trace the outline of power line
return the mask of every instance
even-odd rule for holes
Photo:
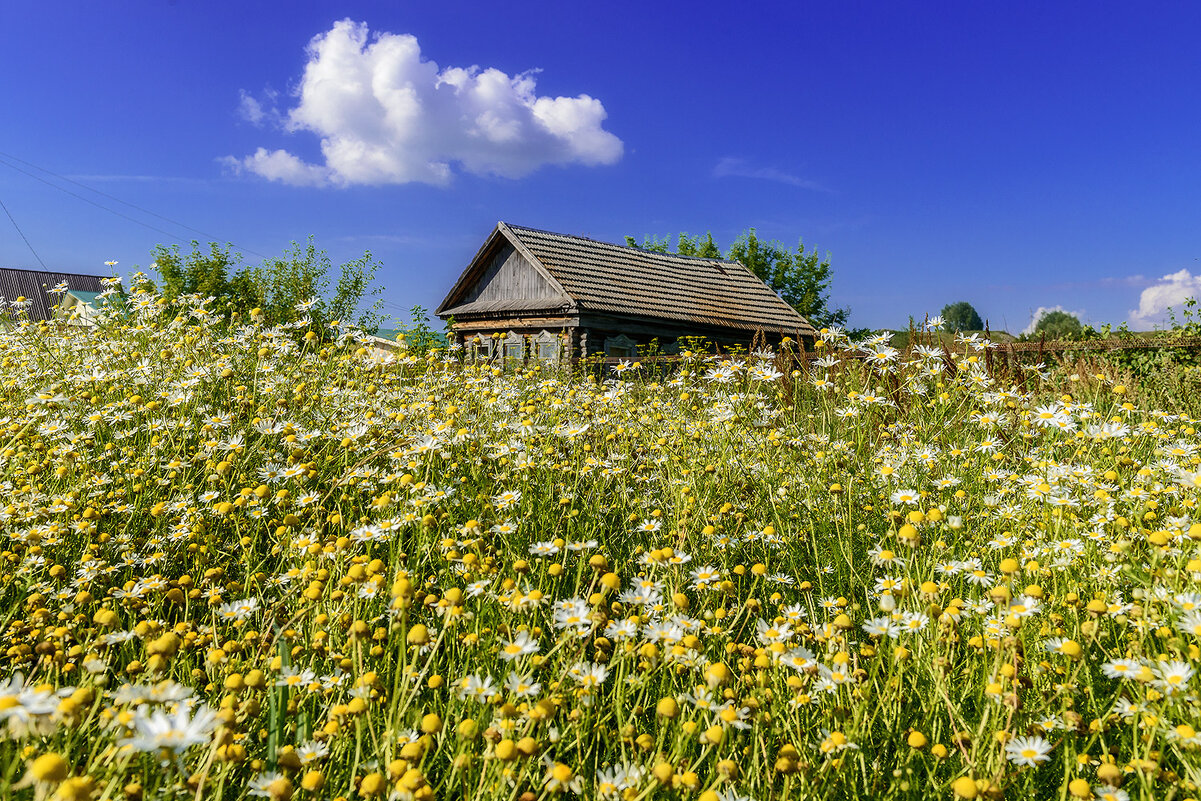
[[[58,179],[67,182],[154,217],[210,239],[218,239],[212,235],[157,213],[116,197],[75,180],[9,154],[0,151],[2,157],[22,164],[53,176]]]
[[[27,238],[22,231],[5,204],[0,199],[0,208],[2,208],[23,240],[35,257],[43,269],[48,269]]]
[[[200,235],[210,240],[217,241],[221,238],[134,204],[12,155],[0,151],[0,164],[22,173],[49,186],[115,215],[181,242],[187,242],[182,237],[129,216],[67,189],[19,167],[6,160],[14,161],[40,171],[61,180],[186,230]],[[265,259],[272,258],[234,243],[230,243],[243,252]]]
[[[116,215],[136,224],[165,235],[179,242],[184,242],[185,240],[168,231],[156,227],[107,207],[95,201],[57,185],[35,174],[0,159],[0,163],[37,180],[53,188],[57,189],[85,202]]]

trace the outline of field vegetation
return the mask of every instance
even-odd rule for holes
[[[624,362],[611,372],[464,365],[455,351],[377,354],[358,331],[331,322],[316,332],[302,314],[278,326],[253,313],[231,323],[197,296],[133,292],[125,315],[92,329],[19,322],[0,338],[0,796],[45,799],[541,799],[1030,798],[1193,798],[1201,778],[1197,664],[1201,659],[1201,440],[1194,420],[1161,395],[1154,406],[1111,365],[1029,365],[992,371],[986,343],[961,335],[957,352],[919,344],[900,352],[879,339],[854,344],[826,331],[815,353],[757,353],[735,360],[692,352],[667,373]]]

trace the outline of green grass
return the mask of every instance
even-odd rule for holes
[[[516,375],[470,366],[442,352],[381,360],[351,339],[324,344],[278,330],[172,324],[150,316],[94,330],[61,331],[29,324],[0,336],[0,560],[0,726],[0,795],[77,798],[544,798],[563,793],[629,799],[1063,797],[1120,786],[1132,798],[1191,797],[1201,776],[1196,739],[1198,635],[1197,431],[1176,407],[1157,408],[1114,377],[1023,371],[1024,391],[985,374],[985,361],[885,357],[874,368],[827,342],[828,360],[723,363],[688,355],[671,375],[576,376],[534,369]],[[1119,660],[1130,660],[1132,679],[1109,678]],[[168,753],[166,731],[192,738]],[[1022,765],[1026,736],[1037,761]]]

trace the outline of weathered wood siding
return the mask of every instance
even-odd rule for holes
[[[535,269],[533,265],[510,245],[506,244],[493,256],[482,277],[456,305],[462,305],[478,301],[534,301],[543,300],[552,301],[562,298],[561,294]]]

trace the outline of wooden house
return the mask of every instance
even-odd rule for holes
[[[453,340],[479,358],[521,362],[527,359],[556,361],[597,354],[620,357],[637,356],[639,347],[656,340],[662,352],[675,352],[679,337],[701,336],[723,348],[749,347],[756,338],[772,346],[785,337],[811,343],[815,328],[749,270],[737,262],[656,253],[635,248],[512,225],[500,221],[435,312],[441,319],[452,319]]]

